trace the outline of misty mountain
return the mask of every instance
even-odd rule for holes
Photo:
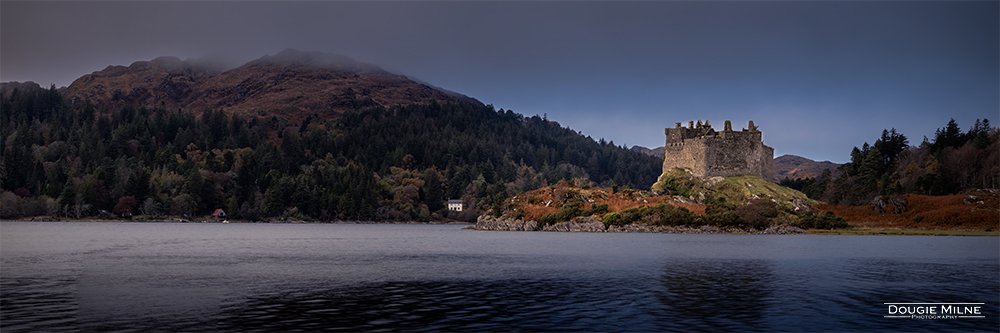
[[[371,64],[360,62],[343,55],[287,49],[272,56],[265,56],[232,69],[220,71],[221,63],[203,59],[181,60],[175,57],[161,57],[148,61],[139,61],[127,66],[110,66],[102,70],[80,77],[64,90],[64,95],[75,105],[81,105],[87,99],[97,103],[114,106],[131,105],[200,111],[209,108],[245,114],[274,115],[284,118],[295,118],[303,113],[334,117],[345,111],[362,107],[438,103],[467,103],[483,105],[475,99],[413,80],[405,76],[391,73]]]

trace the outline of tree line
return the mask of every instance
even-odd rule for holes
[[[1000,133],[996,127],[991,127],[987,119],[978,119],[964,133],[953,118],[945,126],[936,130],[933,140],[925,136],[919,145],[911,146],[907,137],[893,129],[883,131],[881,136],[872,144],[865,143],[852,149],[850,162],[838,166],[839,176],[834,178],[828,168],[818,177],[793,180],[783,179],[780,184],[800,190],[811,198],[839,205],[856,205],[867,204],[876,196],[889,196],[902,194],[945,195],[978,188],[996,189],[1000,183]]]
[[[141,105],[106,105],[92,102],[70,103],[56,89],[28,88],[22,86],[0,92],[0,157],[0,217],[47,215],[78,217],[102,214],[163,216],[167,215],[200,216],[222,207],[232,218],[255,220],[276,217],[328,220],[387,220],[474,219],[478,210],[487,208],[496,197],[506,197],[568,179],[605,186],[617,184],[639,188],[649,187],[660,173],[660,160],[579,133],[539,116],[528,117],[490,105],[436,104],[351,109],[334,120],[307,114],[300,121],[249,113],[207,109],[196,112]],[[446,211],[445,200],[462,199],[470,210],[461,214]]]

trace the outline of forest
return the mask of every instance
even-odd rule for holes
[[[832,170],[827,169],[818,177],[793,180],[784,179],[779,184],[799,190],[811,198],[836,205],[866,205],[877,196],[890,197],[905,194],[940,195],[956,194],[971,189],[997,189],[1000,184],[1000,133],[996,127],[991,127],[988,119],[978,120],[964,132],[955,120],[951,119],[946,125],[936,131],[933,139],[924,138],[919,145],[911,146],[907,137],[893,129],[883,131],[880,137],[871,144],[865,142],[860,148],[854,147],[850,153],[851,161],[839,166],[840,176],[832,178]]]
[[[526,117],[513,111],[472,104],[436,104],[362,108],[348,111],[333,120],[306,114],[298,124],[280,117],[219,110],[176,110],[138,105],[102,105],[90,101],[72,104],[56,90],[23,84],[0,91],[0,157],[0,219],[46,215],[76,218],[94,216],[162,218],[166,216],[198,217],[222,207],[232,219],[257,220],[279,217],[309,220],[472,220],[496,200],[565,180],[602,186],[650,187],[660,172],[660,160],[605,141],[592,139],[540,116]],[[466,212],[449,212],[444,204],[449,199],[463,199]]]

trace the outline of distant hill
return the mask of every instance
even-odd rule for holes
[[[827,161],[818,162],[807,158],[793,155],[783,155],[776,158],[773,163],[774,176],[774,180],[777,181],[787,178],[792,180],[804,178],[811,178],[820,176],[824,169],[830,169],[834,178],[841,173],[836,169],[840,164]]]
[[[405,76],[391,73],[371,64],[363,63],[342,55],[288,49],[272,56],[265,56],[233,69],[221,71],[196,60],[181,60],[175,57],[161,57],[148,61],[139,61],[127,66],[111,66],[75,80],[63,93],[71,103],[78,105],[88,98],[97,103],[115,106],[127,104],[190,110],[197,112],[207,108],[258,115],[275,114],[289,119],[304,114],[335,116],[344,111],[363,107],[439,103],[467,103],[482,105],[478,100],[413,80]]]
[[[25,82],[0,82],[0,95],[7,96],[15,90],[26,91],[37,91],[43,89],[37,83],[30,81]]]
[[[664,147],[660,147],[652,149],[636,145],[630,148],[630,150],[641,153],[660,158],[662,159],[664,150]]]
[[[803,178],[817,177],[820,176],[823,170],[828,168],[833,172],[832,177],[836,177],[841,173],[836,169],[840,164],[827,161],[818,162],[810,159],[794,155],[783,155],[774,159],[773,165],[774,175],[773,180],[777,182],[787,177],[792,180]],[[656,157],[662,158],[663,151],[663,147],[651,149],[640,146],[633,146],[630,150]]]

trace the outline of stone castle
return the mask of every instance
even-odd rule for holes
[[[696,124],[691,120],[686,128],[677,122],[675,128],[665,128],[666,142],[664,149],[663,168],[664,173],[674,168],[685,169],[701,179],[716,176],[727,177],[745,175],[753,175],[769,181],[773,178],[773,148],[763,144],[761,133],[751,120],[747,128],[740,131],[733,131],[730,121],[726,120],[724,131],[716,132],[708,122],[703,123],[699,120]]]

